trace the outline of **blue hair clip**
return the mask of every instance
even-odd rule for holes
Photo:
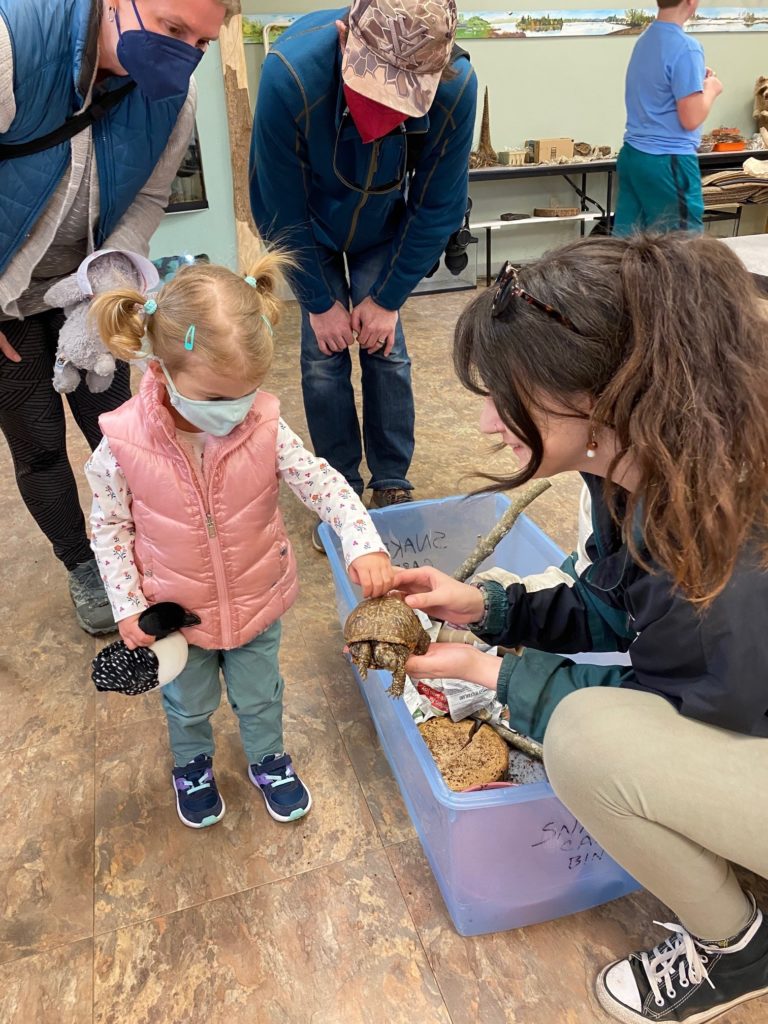
[[[261,318],[264,323],[268,329],[271,336],[274,334],[272,325],[270,320],[265,314],[261,314]]]
[[[157,311],[158,305],[155,299],[149,298],[145,303],[143,307],[144,312],[148,315],[152,315]]]
[[[195,325],[191,325],[188,330],[184,340],[184,348],[188,351],[192,351],[194,347],[196,329]]]
[[[257,279],[250,275],[244,277],[245,283],[254,288],[258,287],[257,286]]]

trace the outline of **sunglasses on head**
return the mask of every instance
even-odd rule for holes
[[[508,310],[512,298],[519,297],[575,333],[581,334],[570,319],[549,304],[535,297],[520,286],[518,276],[518,271],[510,261],[506,261],[501,269],[495,283],[496,287],[492,303],[491,314],[494,318],[501,316]]]

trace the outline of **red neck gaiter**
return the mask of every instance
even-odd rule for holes
[[[344,84],[344,94],[351,116],[364,143],[369,143],[386,135],[398,125],[404,122],[408,116],[370,99],[354,91]]]

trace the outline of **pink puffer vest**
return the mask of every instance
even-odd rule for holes
[[[295,560],[278,506],[279,481],[276,472],[276,442],[280,404],[274,396],[260,391],[245,421],[224,438],[211,437],[205,448],[204,484],[177,440],[174,423],[163,401],[165,389],[160,369],[152,364],[145,374],[138,394],[117,410],[100,416],[99,423],[132,492],[132,513],[136,528],[135,556],[144,595],[151,604],[171,599],[200,616],[202,625],[183,630],[189,642],[208,649],[231,649],[249,642],[280,618],[296,599],[298,588]]]

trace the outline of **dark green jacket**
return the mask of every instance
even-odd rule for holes
[[[489,644],[527,648],[523,657],[505,656],[499,680],[499,698],[509,705],[513,727],[541,739],[552,711],[568,692],[587,686],[625,686],[662,695],[683,715],[740,733],[768,737],[768,575],[761,565],[760,552],[746,548],[728,584],[704,612],[698,611],[672,584],[664,572],[648,573],[632,560],[622,533],[613,522],[603,498],[603,479],[584,474],[588,499],[583,503],[579,550],[560,567],[524,579],[496,570],[480,576],[488,593],[488,612],[478,635]],[[578,665],[562,654],[628,651],[632,665]]]

